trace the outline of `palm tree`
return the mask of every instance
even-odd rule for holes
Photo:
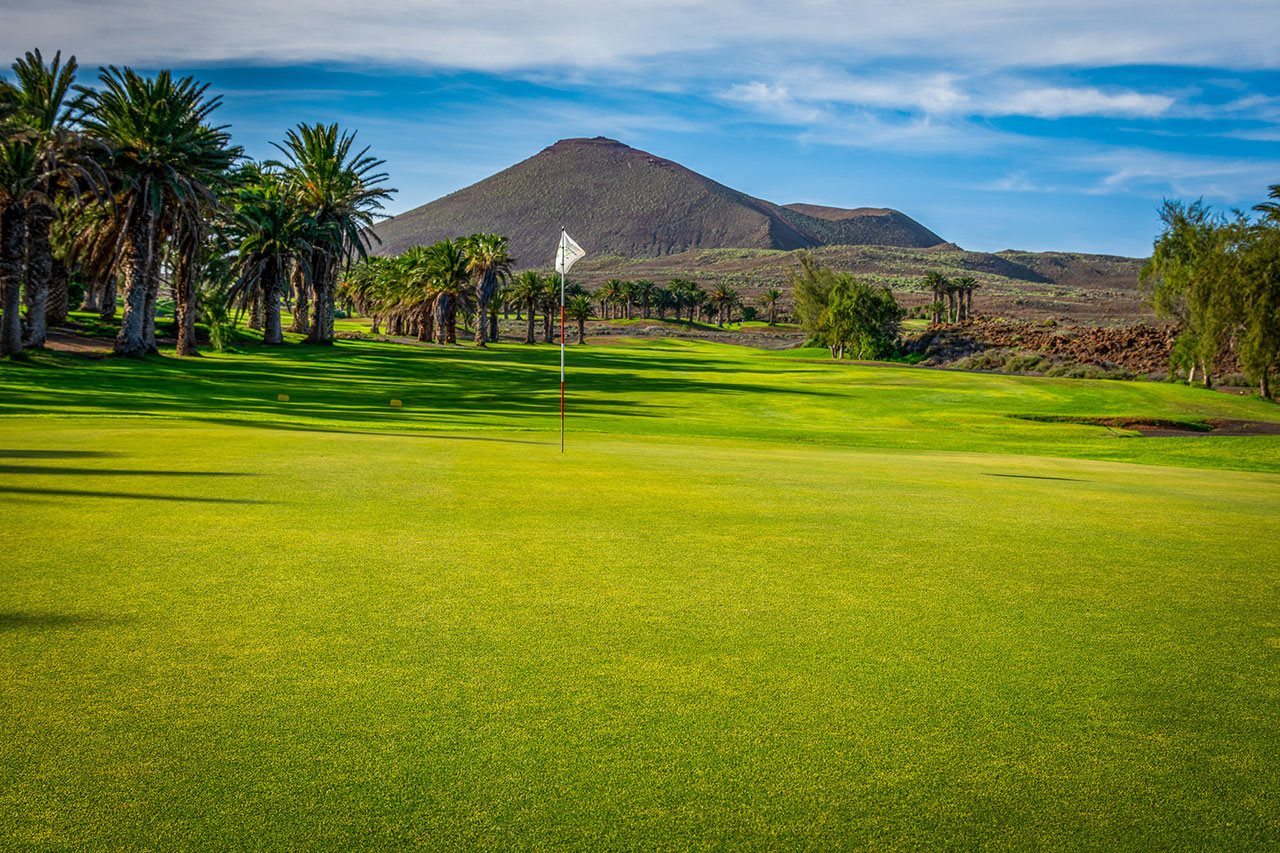
[[[1256,212],[1262,213],[1264,218],[1273,221],[1280,221],[1280,184],[1269,185],[1268,192],[1268,197],[1271,201],[1264,202],[1257,205],[1253,208]]]
[[[658,313],[658,318],[665,321],[667,311],[676,305],[675,297],[670,289],[666,287],[656,287],[652,296],[651,301]]]
[[[501,281],[509,279],[511,267],[515,259],[510,256],[506,238],[495,234],[476,234],[461,240],[462,245],[467,257],[466,270],[475,280],[475,301],[477,317],[474,338],[476,347],[486,347],[489,308]]]
[[[51,240],[51,227],[61,212],[59,200],[78,197],[92,189],[100,188],[100,174],[90,155],[90,146],[75,127],[84,97],[74,92],[74,82],[77,64],[73,56],[63,65],[59,52],[48,65],[36,49],[12,64],[17,85],[9,87],[13,121],[35,153],[33,183],[26,202],[25,274],[27,313],[27,346],[43,347],[46,336],[46,313],[49,289],[54,282],[54,258]]]
[[[976,280],[970,276],[965,276],[954,279],[953,284],[958,296],[957,320],[965,320],[970,318],[972,310],[972,293],[978,286]]]
[[[537,307],[541,299],[543,287],[543,277],[533,270],[527,270],[515,276],[511,283],[508,294],[510,299],[518,304],[523,305],[527,310],[527,326],[525,344],[535,344],[535,315]]]
[[[624,299],[624,284],[620,279],[610,279],[603,283],[596,293],[596,298],[600,300],[601,309],[600,316],[604,319],[611,319],[613,314],[613,306],[618,304]]]
[[[21,135],[11,128],[0,128],[5,135],[0,142],[0,288],[3,292],[3,324],[0,328],[0,355],[15,355],[22,351],[21,302],[21,288],[25,259],[25,240],[28,202],[32,194],[38,192],[41,180],[35,148]]]
[[[554,343],[555,338],[554,321],[559,304],[560,294],[560,284],[554,276],[548,276],[542,279],[542,287],[539,305],[543,311],[544,319],[544,343]]]
[[[929,308],[931,315],[931,323],[938,324],[942,322],[941,318],[943,306],[942,298],[950,286],[950,281],[941,273],[933,271],[926,273],[924,279],[925,286],[930,288],[932,299]]]
[[[232,216],[235,230],[241,235],[235,256],[238,277],[230,296],[246,302],[255,294],[263,310],[264,344],[283,344],[280,307],[281,296],[288,287],[291,270],[296,263],[306,276],[308,259],[311,254],[313,233],[310,221],[291,200],[283,177],[279,172],[254,168],[248,172],[246,184],[234,197]]]
[[[470,295],[468,286],[470,279],[467,269],[468,259],[461,241],[445,239],[426,248],[422,270],[424,277],[435,291],[433,303],[433,322],[438,344],[456,344],[457,315],[462,303]]]
[[[124,315],[115,347],[116,353],[135,357],[156,352],[154,317],[164,239],[177,229],[203,218],[217,203],[217,191],[228,183],[230,167],[239,156],[239,150],[231,147],[225,128],[208,125],[207,119],[220,104],[220,97],[206,97],[207,84],[197,84],[190,76],[175,80],[167,70],[147,79],[130,69],[111,66],[100,73],[100,89],[79,89],[87,98],[88,112],[83,121],[85,129],[109,147],[103,164],[115,184],[115,202],[123,236],[122,256],[127,278]]]
[[[640,300],[642,309],[643,319],[650,320],[650,315],[651,301],[657,288],[653,281],[645,279],[634,281],[632,286],[635,297]]]
[[[775,288],[771,288],[763,292],[759,298],[760,303],[768,312],[768,325],[772,326],[776,324],[776,317],[777,307],[783,296],[783,292]]]
[[[740,304],[740,300],[737,291],[729,285],[717,284],[707,298],[708,303],[715,308],[718,326],[723,327],[726,321],[732,321],[732,310]]]
[[[567,301],[565,308],[568,319],[576,320],[578,331],[578,344],[585,345],[585,322],[595,315],[592,299],[586,295],[576,295]]]
[[[387,179],[386,173],[377,171],[386,162],[369,155],[369,148],[355,149],[356,134],[343,131],[335,124],[302,124],[288,132],[284,144],[275,145],[285,157],[284,161],[271,164],[285,168],[288,177],[292,196],[312,220],[316,233],[310,260],[312,317],[307,340],[313,343],[332,343],[336,287],[340,269],[355,260],[367,258],[370,241],[377,239],[372,230],[377,213],[396,190],[381,186]]]

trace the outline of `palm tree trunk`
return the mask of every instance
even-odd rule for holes
[[[496,302],[491,302],[489,318],[490,327],[489,328],[489,341],[498,342],[499,333],[498,306]],[[504,316],[507,312],[504,309]]]
[[[578,345],[586,345],[585,336],[585,319],[580,317],[578,320]]]
[[[118,279],[116,274],[112,273],[107,278],[103,285],[99,317],[103,320],[111,320],[115,318],[117,311]]]
[[[309,289],[304,271],[300,263],[295,263],[292,273],[292,282],[294,294],[293,319],[290,328],[291,332],[307,335],[310,331],[309,316]]]
[[[49,290],[47,323],[51,327],[60,326],[66,323],[69,311],[69,271],[65,262],[58,258],[54,258]]]
[[[253,291],[250,304],[248,328],[252,330],[261,330],[263,327],[264,317],[262,288],[260,286]]]
[[[531,299],[528,305],[526,344],[535,344],[535,301]]]
[[[439,344],[447,344],[447,332],[449,295],[445,293],[438,293],[434,299],[432,308],[434,316],[433,321],[435,342]]]
[[[554,342],[553,317],[553,313],[552,309],[548,307],[545,311],[544,316],[544,342],[549,344]]]
[[[333,343],[335,283],[336,269],[325,252],[318,250],[313,253],[311,267],[313,282],[312,288],[313,312],[308,338],[309,343],[328,344]]]
[[[177,334],[175,354],[179,356],[198,356],[195,323],[197,310],[196,297],[196,260],[194,256],[194,247],[188,246],[179,251],[174,272],[175,290],[175,307]]]
[[[53,259],[50,241],[50,230],[55,212],[46,204],[36,203],[29,208],[27,218],[27,253],[26,286],[28,307],[27,318],[27,346],[41,348],[45,345],[47,330],[47,306]]]
[[[419,306],[418,324],[419,326],[417,340],[421,342],[430,342],[434,335],[434,326],[432,314],[432,303],[425,299]]]
[[[153,265],[153,245],[154,215],[149,212],[136,217],[130,228],[125,247],[126,281],[124,314],[114,348],[115,354],[139,358],[147,354],[145,335],[147,302],[150,289]]]
[[[102,293],[105,289],[105,285],[99,281],[91,279],[86,286],[83,299],[80,308],[81,311],[92,312],[96,312],[100,310],[100,298]]]
[[[286,271],[280,260],[272,260],[263,280],[261,298],[263,305],[263,318],[264,344],[273,345],[284,344],[281,314],[281,293],[284,287]]]
[[[159,292],[160,288],[159,263],[159,253],[153,250],[153,262],[149,277],[149,283],[146,293],[144,320],[144,342],[147,354],[158,354],[158,347],[156,329],[156,318]]]
[[[0,210],[0,287],[3,291],[3,324],[0,330],[0,355],[14,355],[22,351],[21,305],[21,284],[26,224],[25,209],[19,204],[11,204]]]
[[[476,313],[473,338],[475,345],[479,348],[485,348],[487,343],[487,323],[488,301],[487,291],[483,279],[476,289]]]

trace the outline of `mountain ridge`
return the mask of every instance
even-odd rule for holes
[[[627,257],[658,257],[700,249],[736,248],[789,250],[834,245],[880,245],[918,248],[946,244],[942,238],[901,212],[885,208],[835,208],[798,204],[784,206],[746,194],[667,159],[604,137],[563,139],[532,156],[471,185],[379,223],[374,229],[382,244],[374,246],[377,254],[395,254],[409,247],[476,232],[492,232],[507,235],[518,267],[548,267],[559,227],[564,227],[592,253]]]

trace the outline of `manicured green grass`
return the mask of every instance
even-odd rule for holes
[[[751,847],[1265,847],[1280,844],[1280,535],[1280,437],[1140,438],[1095,426],[1024,421],[1010,414],[1280,420],[1275,406],[1172,385],[1039,379],[844,365],[710,344],[669,341],[571,349],[569,453],[558,453],[557,353],[549,348],[420,348],[364,342],[136,363],[45,355],[0,367],[0,491],[7,554],[0,603],[0,837],[8,847]]]

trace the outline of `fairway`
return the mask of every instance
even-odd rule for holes
[[[765,352],[712,343],[627,341],[570,350],[568,453],[559,453],[557,351],[504,344],[487,351],[344,341],[335,346],[133,361],[46,354],[0,366],[0,492],[7,559],[0,594],[0,845],[18,848],[793,848],[937,847],[1264,848],[1280,841],[1280,435],[1143,438],[1126,429],[1026,420],[1027,416],[1280,422],[1273,404],[1170,384],[1049,379],[831,363],[805,351]]]

